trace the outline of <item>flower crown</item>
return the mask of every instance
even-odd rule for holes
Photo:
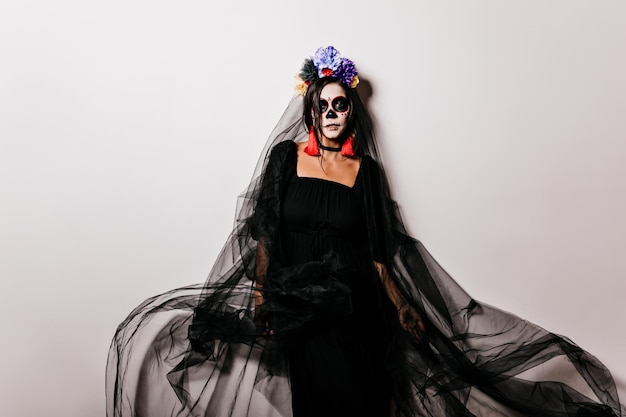
[[[305,95],[309,85],[313,82],[324,77],[332,76],[338,79],[345,85],[351,88],[355,88],[358,84],[359,80],[354,62],[349,59],[342,57],[339,52],[332,45],[324,48],[320,47],[311,58],[306,59],[300,72],[296,77],[296,84],[295,89],[298,94]]]

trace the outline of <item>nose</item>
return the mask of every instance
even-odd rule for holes
[[[336,113],[331,109],[329,109],[326,115],[326,118],[329,119],[334,119],[338,117]]]

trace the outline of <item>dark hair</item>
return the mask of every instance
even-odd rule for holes
[[[307,130],[313,126],[319,139],[321,134],[320,117],[322,113],[319,98],[324,87],[329,84],[335,83],[341,86],[350,103],[350,110],[347,122],[346,137],[352,133],[354,140],[354,149],[357,154],[362,154],[365,148],[369,148],[367,142],[373,141],[373,132],[372,123],[369,115],[358,94],[355,89],[347,87],[336,78],[331,76],[321,78],[313,82],[308,86],[306,94],[304,98],[303,121]]]

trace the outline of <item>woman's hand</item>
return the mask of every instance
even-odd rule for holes
[[[274,334],[274,329],[271,328],[271,314],[266,307],[262,304],[255,305],[254,317],[254,321],[258,334],[263,337],[267,339],[271,339]]]
[[[418,344],[422,342],[423,337],[425,333],[425,327],[420,314],[408,303],[405,297],[395,284],[388,271],[385,265],[374,261],[374,266],[383,285],[385,291],[390,300],[397,309],[398,316],[401,327],[413,336]]]
[[[425,331],[425,327],[420,314],[409,304],[405,304],[405,305],[398,309],[398,316],[401,327],[415,338],[416,342],[419,343],[422,341]]]

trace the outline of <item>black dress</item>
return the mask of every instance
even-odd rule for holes
[[[259,173],[241,197],[234,228],[205,283],[173,290],[144,301],[119,325],[111,345],[107,365],[107,416],[112,417],[143,416],[158,417],[228,417],[389,416],[392,407],[394,417],[480,416],[551,417],[626,416],[610,371],[596,358],[568,339],[507,312],[474,299],[442,268],[419,241],[407,234],[381,168],[365,151],[354,187],[296,175],[297,148],[283,127],[264,157]],[[427,338],[418,344],[399,325],[398,318],[376,274],[373,261],[386,265],[393,284],[423,317]],[[255,287],[261,281],[275,336],[268,341],[258,327]],[[266,265],[266,274],[258,272]]]
[[[391,400],[389,380],[384,368],[386,349],[386,328],[381,310],[389,311],[387,301],[382,298],[368,244],[363,212],[360,173],[352,187],[328,180],[298,176],[294,164],[286,173],[289,179],[283,200],[278,255],[286,267],[295,267],[296,271],[289,279],[302,282],[311,290],[306,296],[298,299],[296,306],[312,310],[312,320],[287,337],[286,343],[293,400],[294,417],[311,416],[356,416],[369,415],[377,417],[389,416]],[[325,273],[313,274],[307,266],[327,266],[321,268]],[[379,334],[380,338],[371,338],[371,334]]]

